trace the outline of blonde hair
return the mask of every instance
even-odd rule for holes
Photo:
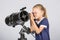
[[[37,4],[32,8],[38,7],[42,10],[44,11],[43,17],[47,18],[46,9],[43,5],[39,4]]]

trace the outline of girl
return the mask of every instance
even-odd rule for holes
[[[30,26],[31,32],[35,31],[36,40],[50,40],[49,35],[49,24],[46,13],[46,9],[42,6],[44,5],[38,4],[36,4],[32,9],[32,13],[30,13],[30,22],[31,28]]]

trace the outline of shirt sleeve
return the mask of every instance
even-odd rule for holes
[[[40,25],[40,27],[48,28],[47,27],[46,25]]]
[[[46,28],[48,27],[48,21],[49,20],[45,19],[43,20],[42,21],[40,27],[42,27],[42,26]]]

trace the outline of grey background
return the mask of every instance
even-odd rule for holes
[[[46,7],[47,11],[47,13],[50,25],[50,36],[51,40],[60,40],[60,17],[59,19],[60,15],[60,0],[0,0],[0,40],[17,40],[20,36],[19,37],[19,32],[22,27],[21,25],[17,25],[15,28],[7,26],[5,23],[5,20],[6,16],[7,16],[13,13],[14,12],[19,12],[19,11],[21,8],[26,6],[27,7],[26,11],[31,12],[31,10],[34,5],[39,3],[44,5]],[[25,33],[27,39],[30,40],[34,40],[35,39],[30,33],[29,35]],[[31,25],[29,23],[30,21],[26,22],[25,25],[29,27]]]

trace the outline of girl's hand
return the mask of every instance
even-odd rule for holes
[[[33,25],[35,24],[33,24],[34,18],[34,17],[32,13],[30,13],[30,25],[31,31],[35,31],[35,29]]]
[[[33,20],[34,20],[34,17],[32,13],[30,13],[30,19]]]

